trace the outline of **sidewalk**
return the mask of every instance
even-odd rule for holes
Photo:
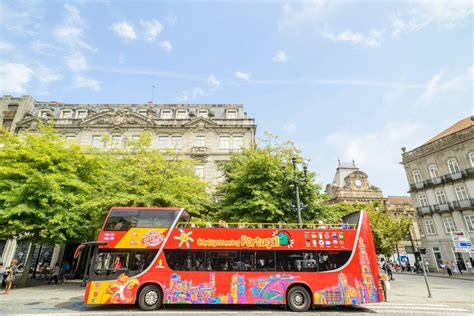
[[[474,273],[464,272],[457,277],[449,277],[447,273],[443,274],[442,272],[428,272],[427,275],[429,277],[444,278],[449,279],[453,279],[470,281],[474,281]],[[411,275],[416,276],[421,276],[422,278],[423,274],[421,273],[399,272],[395,272],[392,274],[397,275],[407,275],[407,276]]]

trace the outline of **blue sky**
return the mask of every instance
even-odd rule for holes
[[[302,1],[253,1],[76,1],[1,1],[0,10],[0,94],[22,95],[29,94],[38,100],[78,103],[145,103],[151,99],[154,85],[154,103],[243,103],[248,114],[256,119],[259,137],[266,131],[294,141],[310,161],[310,168],[319,174],[318,181],[324,185],[332,180],[338,160],[355,162],[386,195],[405,195],[408,187],[401,161],[401,147],[414,148],[457,121],[473,114],[473,3],[469,1],[367,1]]]

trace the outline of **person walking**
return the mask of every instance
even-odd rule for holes
[[[4,294],[7,295],[8,295],[10,291],[13,286],[15,278],[15,274],[18,272],[17,261],[18,260],[14,259],[11,261],[11,265],[5,271],[5,289]]]
[[[13,258],[10,265],[10,268],[12,272],[12,282],[10,286],[12,287],[16,287],[15,282],[15,275],[18,274],[18,270],[17,259]]]
[[[0,262],[0,276],[1,288],[4,288],[5,284],[5,280],[4,280],[6,272],[4,266],[3,267],[3,262]]]
[[[56,285],[58,285],[58,279],[60,271],[59,263],[56,263],[53,269],[52,275],[47,284],[49,285],[54,280]]]
[[[470,273],[472,273],[472,265],[470,261],[471,260],[466,260],[465,262],[466,270]]]
[[[453,275],[451,267],[449,263],[447,262],[446,261],[444,265],[449,277],[452,277]]]
[[[393,275],[393,269],[394,269],[392,264],[391,261],[388,261],[385,265],[385,269],[390,281],[393,281],[394,280]]]
[[[451,260],[451,264],[450,267],[452,271],[454,277],[458,277],[460,272],[457,264],[452,261]]]

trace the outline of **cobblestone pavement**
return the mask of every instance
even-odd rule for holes
[[[237,315],[262,314],[290,314],[283,306],[199,306],[179,305],[167,306],[156,312],[143,312],[134,306],[87,306],[82,303],[83,290],[77,282],[63,285],[42,285],[20,289],[15,289],[8,295],[0,295],[0,314],[51,315],[141,315],[149,314],[164,315],[191,315],[195,314],[204,315],[228,314]],[[434,277],[429,279],[433,295],[432,299],[428,298],[423,276],[401,274],[395,276],[396,280],[391,283],[388,302],[349,307],[319,307],[306,314],[357,315],[371,315],[375,313],[389,315],[474,315],[474,297],[473,282],[464,280],[438,278]]]

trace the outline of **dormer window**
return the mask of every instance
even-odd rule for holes
[[[235,110],[227,110],[226,113],[226,118],[229,119],[236,119],[237,117],[237,111]]]
[[[148,116],[147,115],[148,110],[146,109],[140,109],[136,112],[139,114],[144,116]]]
[[[78,110],[76,114],[76,117],[79,119],[83,119],[87,117],[87,110]]]
[[[47,110],[40,110],[38,113],[38,117],[44,120],[47,120],[48,118],[48,113],[51,111]]]
[[[200,117],[207,118],[208,116],[208,110],[206,109],[200,109],[198,110],[197,111],[197,115],[198,119]]]
[[[179,119],[186,119],[187,117],[187,111],[185,110],[178,110],[176,113],[176,118]]]
[[[161,119],[171,119],[172,117],[172,111],[170,110],[162,110],[161,113]]]
[[[62,110],[60,114],[60,118],[65,119],[71,119],[73,116],[73,111],[71,110]]]

